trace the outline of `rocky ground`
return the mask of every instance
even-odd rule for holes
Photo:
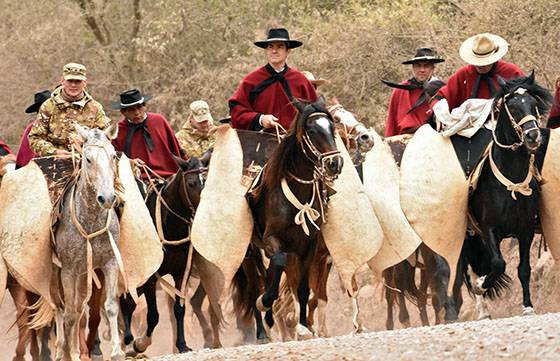
[[[233,347],[240,344],[242,337],[231,314],[227,314],[227,323],[221,333],[222,343],[226,348],[218,350],[203,350],[203,340],[200,327],[195,317],[186,316],[187,344],[197,351],[186,355],[159,356],[174,353],[172,335],[166,296],[161,292],[159,296],[160,322],[154,333],[154,342],[146,354],[156,360],[226,360],[244,359],[335,360],[374,360],[378,359],[427,360],[447,359],[489,360],[510,359],[537,360],[560,359],[560,315],[553,313],[560,312],[560,266],[538,259],[538,242],[534,243],[532,254],[533,275],[531,287],[535,309],[537,316],[515,317],[521,314],[521,289],[517,276],[518,249],[507,241],[501,245],[507,262],[507,272],[513,279],[512,286],[501,299],[489,303],[489,309],[494,321],[460,322],[456,324],[432,327],[419,327],[389,332],[385,331],[386,306],[383,296],[383,286],[365,272],[362,277],[367,283],[358,296],[361,309],[360,319],[369,333],[352,336],[352,306],[350,301],[341,291],[337,276],[333,273],[329,279],[329,302],[327,306],[327,323],[329,334],[336,337],[308,341],[275,343],[265,345]],[[15,320],[15,313],[11,298],[8,293],[0,310],[0,360],[9,360],[13,357],[17,333],[13,330],[4,333]],[[476,318],[474,300],[464,291],[465,302],[460,312],[460,321],[469,321]],[[408,305],[412,326],[420,326],[420,321],[416,307]],[[137,310],[140,330],[146,326],[141,322],[142,312]],[[395,313],[395,328],[401,328]],[[104,342],[103,346],[106,356],[108,344]],[[434,315],[430,309],[430,319],[433,324]]]
[[[430,360],[510,360],[560,360],[560,314],[545,314],[541,315],[466,322],[428,327],[411,328],[394,331],[373,332],[354,336],[350,335],[295,342],[274,343],[263,345],[244,346],[214,350],[204,350],[185,355],[171,355],[153,358],[158,361],[174,361],[231,360],[401,360],[405,361]]]

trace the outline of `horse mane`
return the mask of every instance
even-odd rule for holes
[[[501,87],[495,96],[494,107],[496,107],[498,100],[502,98],[506,95],[514,92],[519,88],[523,88],[536,99],[538,111],[542,115],[548,112],[552,104],[553,98],[551,92],[534,81],[534,74],[532,73],[528,76],[520,77],[506,81]]]
[[[323,113],[334,123],[333,118],[327,110],[323,102],[308,103],[295,100],[293,103],[299,111],[280,144],[275,149],[266,165],[266,170],[263,175],[263,184],[268,189],[273,189],[279,186],[281,179],[286,177],[289,173],[293,173],[293,166],[297,159],[301,154],[300,145],[297,143],[302,143],[305,132],[305,127],[306,119],[313,113],[318,112]]]

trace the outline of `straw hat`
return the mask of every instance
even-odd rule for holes
[[[318,87],[326,83],[328,83],[328,80],[319,78],[320,79],[316,79],[314,75],[311,72],[307,71],[302,71],[302,72],[305,76],[311,83],[317,87]]]
[[[460,56],[466,63],[477,66],[483,66],[493,64],[502,58],[508,51],[509,45],[506,40],[501,37],[500,36],[488,33],[483,33],[471,37],[464,41],[461,46],[459,52]]]

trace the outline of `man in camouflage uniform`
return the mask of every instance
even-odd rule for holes
[[[204,101],[198,100],[191,103],[190,107],[191,113],[181,130],[176,135],[182,148],[186,150],[189,155],[196,157],[201,157],[206,150],[214,145],[215,137],[214,133],[216,128],[213,123],[213,119],[210,113],[208,104]]]
[[[111,121],[106,116],[100,103],[94,100],[85,90],[87,82],[85,65],[70,63],[63,66],[63,75],[61,79],[61,85],[53,92],[52,96],[41,105],[36,119],[29,134],[28,138],[31,149],[38,156],[48,156],[55,155],[63,157],[70,156],[71,144],[78,137],[73,125],[74,122],[90,128],[103,128]]]

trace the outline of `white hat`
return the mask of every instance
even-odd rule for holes
[[[506,40],[501,37],[500,36],[488,33],[483,33],[471,37],[464,41],[461,46],[459,52],[461,58],[469,64],[477,66],[483,66],[493,64],[502,58],[508,51],[509,45]]]
[[[204,101],[202,100],[198,100],[193,102],[190,104],[190,109],[192,114],[195,121],[198,122],[206,121],[213,122],[213,119],[210,113],[208,104]]]

